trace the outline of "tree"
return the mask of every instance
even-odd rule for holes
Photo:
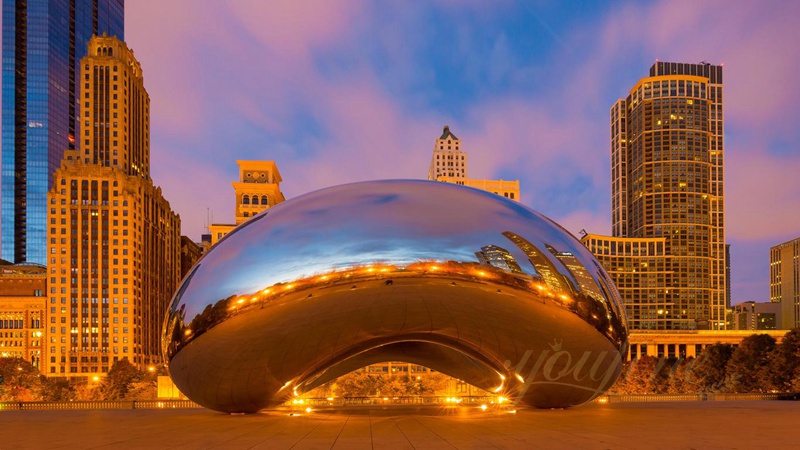
[[[334,385],[332,389],[336,396],[342,397],[361,396],[375,396],[379,395],[385,384],[385,380],[379,375],[371,375],[365,371],[359,370],[346,374],[334,381]]]
[[[53,378],[49,379],[45,379],[43,385],[41,399],[45,401],[68,401],[77,400],[75,386],[71,384],[68,380],[61,378]]]
[[[726,388],[731,392],[741,393],[748,392],[766,392],[769,388],[762,384],[760,376],[769,362],[769,355],[776,346],[776,339],[766,334],[750,335],[743,339],[731,357],[726,367]]]
[[[698,391],[697,386],[694,380],[692,369],[695,359],[690,357],[691,358],[678,360],[678,362],[674,365],[667,383],[667,393],[676,394],[682,394],[697,393]]]
[[[126,399],[129,391],[134,383],[144,381],[146,374],[137,368],[126,359],[122,359],[115,362],[110,369],[107,376],[100,386],[100,391],[104,400],[121,400]]]
[[[725,388],[726,376],[726,370],[728,363],[734,352],[734,348],[729,344],[716,343],[712,345],[707,346],[693,362],[689,369],[690,373],[688,381],[695,391],[700,393],[713,392],[719,392]]]
[[[0,401],[37,401],[41,399],[44,377],[40,374],[38,370],[25,360],[17,357],[18,358],[0,358]]]
[[[153,400],[157,398],[157,383],[149,378],[144,380],[131,383],[125,396],[125,400]]]
[[[421,376],[420,385],[420,394],[425,395],[443,395],[446,393],[449,383],[453,378],[440,372],[429,372]],[[476,390],[480,391],[477,387]]]
[[[667,392],[670,373],[677,360],[673,358],[667,359],[650,356],[643,356],[636,360],[628,362],[624,367],[621,375],[611,390],[612,393],[627,394],[645,394],[662,393]]]
[[[786,333],[781,343],[777,345],[769,354],[767,364],[761,368],[759,375],[760,382],[770,390],[782,392],[790,392],[799,388],[795,386],[795,381],[800,381],[800,328],[795,328]]]

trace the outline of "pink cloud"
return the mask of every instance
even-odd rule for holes
[[[738,145],[727,151],[737,156],[728,158],[726,177],[727,181],[726,192],[726,217],[728,237],[732,239],[763,239],[773,237],[777,239],[783,236],[800,235],[800,177],[796,176],[800,168],[800,155],[773,157],[768,155],[761,148]]]
[[[611,235],[610,215],[606,212],[598,213],[594,213],[584,210],[577,210],[564,215],[553,216],[549,217],[554,220],[573,234],[576,238],[580,239],[581,235],[581,230],[585,230],[589,234]]]

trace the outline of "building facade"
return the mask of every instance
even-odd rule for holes
[[[674,274],[670,269],[668,253],[669,245],[666,238],[621,238],[587,234],[580,240],[598,259],[615,282],[626,309],[629,326],[631,330],[662,329],[675,329],[672,319],[677,315],[670,312],[673,305],[674,292],[670,292],[669,286],[674,285]],[[688,312],[676,316],[687,318]]]
[[[433,153],[428,172],[428,180],[438,181],[462,185],[494,193],[516,201],[520,200],[520,187],[519,180],[502,180],[472,179],[468,177],[468,163],[467,154],[461,150],[461,141],[450,130],[449,126],[445,124],[442,135],[435,142]]]
[[[42,350],[46,312],[45,308],[46,276],[46,267],[33,264],[11,264],[0,260],[0,357],[21,358],[29,362],[35,367],[42,371]]]
[[[737,347],[742,340],[756,333],[750,330],[684,330],[680,331],[656,330],[640,330],[629,334],[629,350],[627,360],[635,360],[643,356],[686,359],[699,356],[706,347],[716,344],[729,344]],[[766,334],[776,339],[779,344],[788,330],[762,330],[756,334]]]
[[[519,180],[499,180],[477,179],[461,179],[453,177],[443,176],[439,176],[436,181],[452,183],[471,187],[493,193],[519,202],[520,194],[520,184]]]
[[[728,329],[733,330],[774,330],[781,329],[781,306],[779,303],[746,301],[735,305],[731,308]]]
[[[43,265],[47,264],[47,192],[51,188],[54,174],[59,166],[65,150],[78,148],[82,121],[78,114],[81,101],[78,97],[80,82],[78,78],[80,60],[86,53],[86,44],[92,36],[105,33],[124,39],[124,0],[4,0],[3,4],[2,77],[2,172],[0,176],[0,257],[17,263],[26,261]]]
[[[462,152],[460,147],[461,141],[450,130],[448,125],[445,125],[441,136],[436,140],[433,152],[433,156],[429,166],[428,175],[428,180],[437,180],[441,177],[448,177],[455,180],[462,180],[467,178],[467,157],[466,153]]]
[[[144,88],[141,67],[125,44],[113,37],[95,37],[90,40],[88,54],[81,62],[81,116],[83,123],[80,150],[67,150],[48,194],[49,217],[48,304],[52,308],[47,320],[46,376],[84,376],[107,372],[115,360],[126,359],[141,367],[161,362],[160,334],[165,310],[180,279],[180,221],[150,177],[149,114],[149,97]]]
[[[775,246],[770,249],[770,301],[781,305],[781,324],[783,329],[788,329],[800,327],[800,237]]]
[[[180,240],[181,244],[180,253],[180,278],[182,279],[197,262],[201,258],[204,251],[203,247],[186,236],[181,235]]]
[[[237,226],[270,207],[285,201],[285,197],[280,190],[281,176],[274,161],[236,160],[239,167],[239,180],[232,183],[235,195],[235,224],[210,224],[209,229],[211,236],[211,244],[214,245]]]
[[[626,306],[633,315],[633,328],[670,330],[725,329],[726,309],[729,305],[727,275],[729,271],[724,230],[723,162],[724,156],[723,132],[722,67],[704,63],[698,64],[656,62],[650,69],[650,76],[642,79],[631,89],[628,97],[617,101],[610,110],[611,144],[612,238],[590,237],[596,241],[605,241],[616,246],[616,251],[605,256],[635,260],[642,254],[624,254],[627,249],[635,250],[637,240],[661,239],[664,252],[657,265],[664,274],[664,284],[654,286],[646,291],[622,289]],[[647,319],[637,322],[635,310],[644,309]],[[628,279],[614,279],[624,286]],[[638,271],[646,261],[639,261]],[[609,270],[619,276],[624,272]],[[658,317],[651,320],[654,311]]]

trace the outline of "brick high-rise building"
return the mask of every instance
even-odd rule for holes
[[[116,360],[127,359],[140,367],[161,362],[160,334],[165,312],[180,278],[180,221],[150,177],[149,96],[144,88],[141,66],[124,43],[112,37],[93,37],[88,44],[89,53],[81,62],[81,150],[67,150],[48,196],[49,215],[48,236],[49,315],[47,325],[46,374],[52,376],[82,376],[107,372]]]
[[[86,44],[92,36],[105,33],[124,39],[124,0],[3,0],[2,34],[2,173],[0,177],[0,257],[16,263],[27,262],[47,265],[47,192],[52,186],[54,174],[61,162],[65,150],[80,148],[78,138],[84,122],[77,114],[82,101],[78,97],[81,82],[78,78],[80,60],[86,53]]]
[[[612,237],[591,235],[584,238],[584,244],[599,243],[608,244],[607,250],[590,246],[620,287],[632,329],[724,329],[726,308],[730,303],[727,292],[727,264],[724,227],[723,166],[723,116],[722,67],[704,63],[698,64],[657,62],[650,68],[650,74],[634,85],[627,97],[616,102],[611,109],[611,151]],[[642,272],[652,272],[652,264],[659,268],[652,281],[626,289],[630,277],[639,278]],[[662,251],[654,250],[660,244],[652,239],[664,239]]]

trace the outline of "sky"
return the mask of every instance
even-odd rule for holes
[[[287,199],[328,186],[372,179],[425,178],[435,141],[446,123],[459,138],[468,157],[470,178],[520,179],[522,202],[562,224],[576,235],[583,229],[591,233],[610,234],[609,108],[645,75],[654,61],[724,64],[726,234],[732,249],[732,302],[769,300],[769,247],[800,236],[800,125],[800,1],[719,1],[609,2],[441,0],[428,2],[391,1],[131,0],[126,2],[126,40],[141,63],[151,102],[151,175],[182,220],[182,233],[198,241],[208,221],[232,224],[238,159],[275,160],[283,177],[281,188]]]

